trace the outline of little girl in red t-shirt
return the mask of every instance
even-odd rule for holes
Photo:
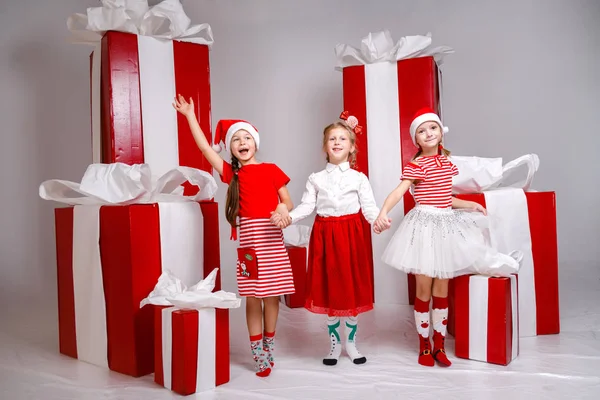
[[[256,128],[246,121],[236,120],[220,120],[215,131],[215,146],[211,147],[199,125],[194,112],[194,104],[191,98],[189,104],[180,94],[173,104],[176,110],[186,116],[196,142],[205,157],[220,175],[223,182],[229,185],[226,202],[226,217],[232,228],[232,239],[237,240],[237,227],[240,231],[237,267],[237,278],[239,294],[246,297],[246,315],[252,353],[255,361],[256,375],[263,377],[268,376],[274,364],[274,337],[279,308],[279,296],[295,292],[290,261],[283,240],[282,230],[270,223],[271,213],[276,212],[287,217],[293,205],[286,185],[290,180],[284,172],[274,164],[257,162],[255,155],[259,148],[259,136]],[[221,149],[220,141],[231,154],[231,163],[225,162],[218,153]]]

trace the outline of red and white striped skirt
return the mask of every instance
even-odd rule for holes
[[[295,292],[292,270],[288,254],[284,243],[282,230],[271,224],[269,219],[240,217],[239,237],[240,247],[255,249],[258,269],[258,277],[244,277],[238,265],[237,270],[237,282],[240,296],[247,296],[261,298],[291,294]]]

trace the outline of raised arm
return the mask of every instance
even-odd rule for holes
[[[191,132],[199,149],[200,149],[204,156],[216,171],[221,175],[223,174],[223,160],[219,154],[214,150],[206,138],[206,137],[199,124],[194,111],[194,103],[192,98],[190,98],[189,104],[182,95],[178,95],[175,99],[173,106],[176,110],[185,116],[191,129]]]

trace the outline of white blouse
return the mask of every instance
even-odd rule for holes
[[[301,204],[290,212],[293,224],[307,217],[316,209],[316,213],[320,216],[343,216],[357,213],[360,209],[370,224],[374,222],[380,211],[375,202],[373,191],[366,175],[351,168],[348,162],[337,165],[328,163],[324,170],[310,175],[306,184],[306,189],[303,195]]]

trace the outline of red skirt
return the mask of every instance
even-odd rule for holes
[[[325,314],[333,316],[354,316],[373,309],[373,286],[369,264],[370,255],[364,240],[363,223],[359,213],[338,217],[325,217],[317,216],[314,223],[310,239],[305,308],[314,313]]]

